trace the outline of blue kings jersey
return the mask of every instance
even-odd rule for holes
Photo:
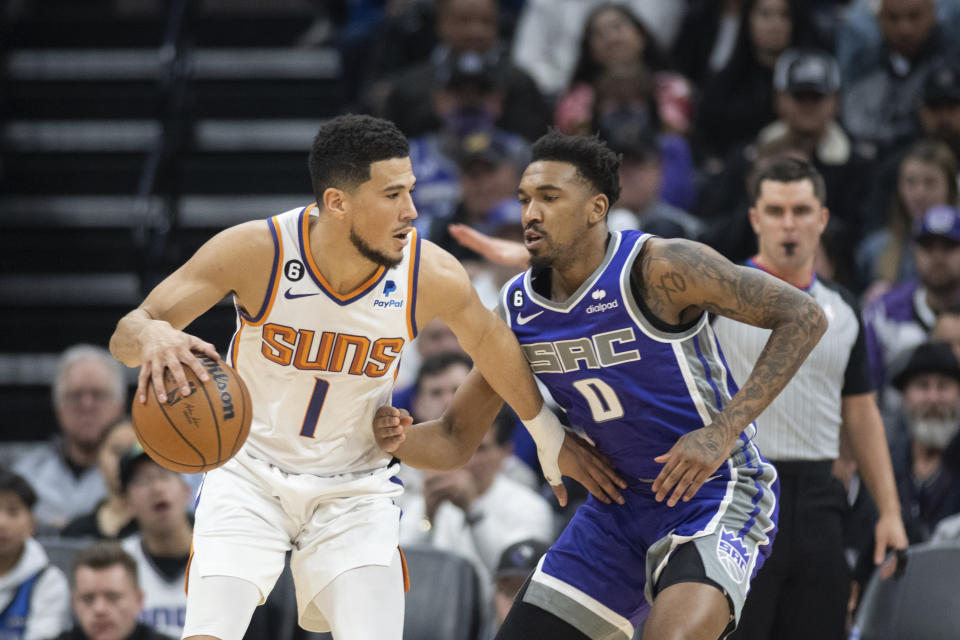
[[[501,289],[500,312],[517,337],[532,370],[566,412],[571,424],[582,429],[629,483],[656,478],[662,465],[653,460],[668,451],[682,435],[711,423],[737,390],[705,312],[695,323],[679,328],[669,327],[646,312],[631,290],[631,267],[649,235],[637,231],[611,232],[603,263],[566,302],[555,302],[534,290],[536,275],[531,269],[514,277]],[[745,429],[733,453],[740,450],[757,432],[753,423]]]

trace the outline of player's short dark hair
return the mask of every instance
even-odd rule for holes
[[[309,156],[308,163],[313,189],[318,205],[322,207],[322,194],[328,188],[351,190],[370,179],[370,165],[375,162],[409,156],[409,143],[401,131],[391,121],[364,115],[347,114],[333,118],[322,125],[314,139]]]
[[[73,569],[71,576],[71,584],[75,585],[78,570],[83,567],[98,570],[107,569],[117,565],[121,565],[131,578],[134,585],[139,585],[137,561],[116,542],[96,542],[90,546],[80,550],[74,558]]]
[[[8,492],[14,494],[23,504],[28,510],[32,511],[37,502],[37,494],[30,484],[25,478],[18,474],[8,470],[0,469],[0,492]]]
[[[457,351],[449,351],[433,355],[425,359],[422,363],[417,373],[414,385],[415,391],[419,393],[424,379],[441,373],[456,364],[461,364],[470,369],[473,365],[472,359],[464,353]]]
[[[785,157],[774,160],[753,175],[750,186],[752,202],[756,202],[760,196],[762,182],[769,181],[787,183],[809,180],[813,185],[814,194],[822,205],[826,205],[826,187],[823,177],[811,163],[797,158]]]
[[[607,144],[597,136],[588,136],[566,135],[555,130],[551,130],[535,142],[531,149],[531,162],[542,161],[555,161],[568,163],[574,166],[581,177],[597,192],[606,195],[611,206],[619,199],[620,193],[619,173],[620,157],[605,145]]]

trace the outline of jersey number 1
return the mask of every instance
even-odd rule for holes
[[[329,382],[320,378],[316,378],[315,386],[311,395],[299,435],[312,438],[314,435],[319,418],[329,386]]]
[[[599,378],[588,378],[573,382],[573,387],[583,395],[588,404],[595,422],[603,422],[624,417],[624,410],[614,389],[604,381]]]

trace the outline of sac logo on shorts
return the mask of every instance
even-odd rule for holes
[[[717,547],[717,555],[720,562],[728,574],[738,583],[742,583],[747,578],[747,569],[750,556],[741,538],[727,531],[722,525]]]

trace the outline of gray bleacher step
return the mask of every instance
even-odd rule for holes
[[[137,49],[25,49],[10,51],[6,61],[7,76],[11,80],[48,81],[86,80],[93,81],[126,81],[160,78],[165,52],[160,48]],[[188,52],[186,61],[194,80],[242,80],[246,79],[307,80],[333,80],[341,76],[342,62],[339,52],[332,48],[306,49],[290,48],[204,48]]]
[[[0,299],[4,304],[57,306],[62,305],[117,305],[134,307],[139,303],[142,297],[139,287],[139,278],[134,274],[123,273],[117,274],[103,273],[99,274],[32,274],[0,275]]]
[[[133,227],[137,222],[138,200],[132,196],[109,196],[66,195],[62,196],[21,196],[0,198],[0,226],[8,228],[87,228],[91,229]],[[223,228],[251,220],[263,218],[308,204],[314,200],[313,194],[307,192],[300,194],[256,195],[188,195],[180,199],[179,225],[183,228]],[[151,215],[158,216],[166,212],[160,197],[152,197],[146,202]]]
[[[112,120],[108,121],[86,120],[15,120],[5,124],[0,131],[0,141],[8,150],[36,153],[97,153],[146,152],[152,148],[162,133],[161,124],[155,120]],[[204,152],[297,152],[308,153],[314,136],[324,120],[279,119],[245,120],[225,120],[212,119],[196,122],[193,150]]]
[[[0,275],[0,306],[85,306],[89,307],[106,306],[136,307],[143,297],[138,276],[132,273],[92,273],[88,274],[30,274]],[[232,297],[227,295],[217,305],[232,305]]]
[[[7,150],[26,152],[93,152],[145,152],[155,146],[162,133],[161,123],[154,120],[15,120],[5,124],[0,131],[0,139]]]

